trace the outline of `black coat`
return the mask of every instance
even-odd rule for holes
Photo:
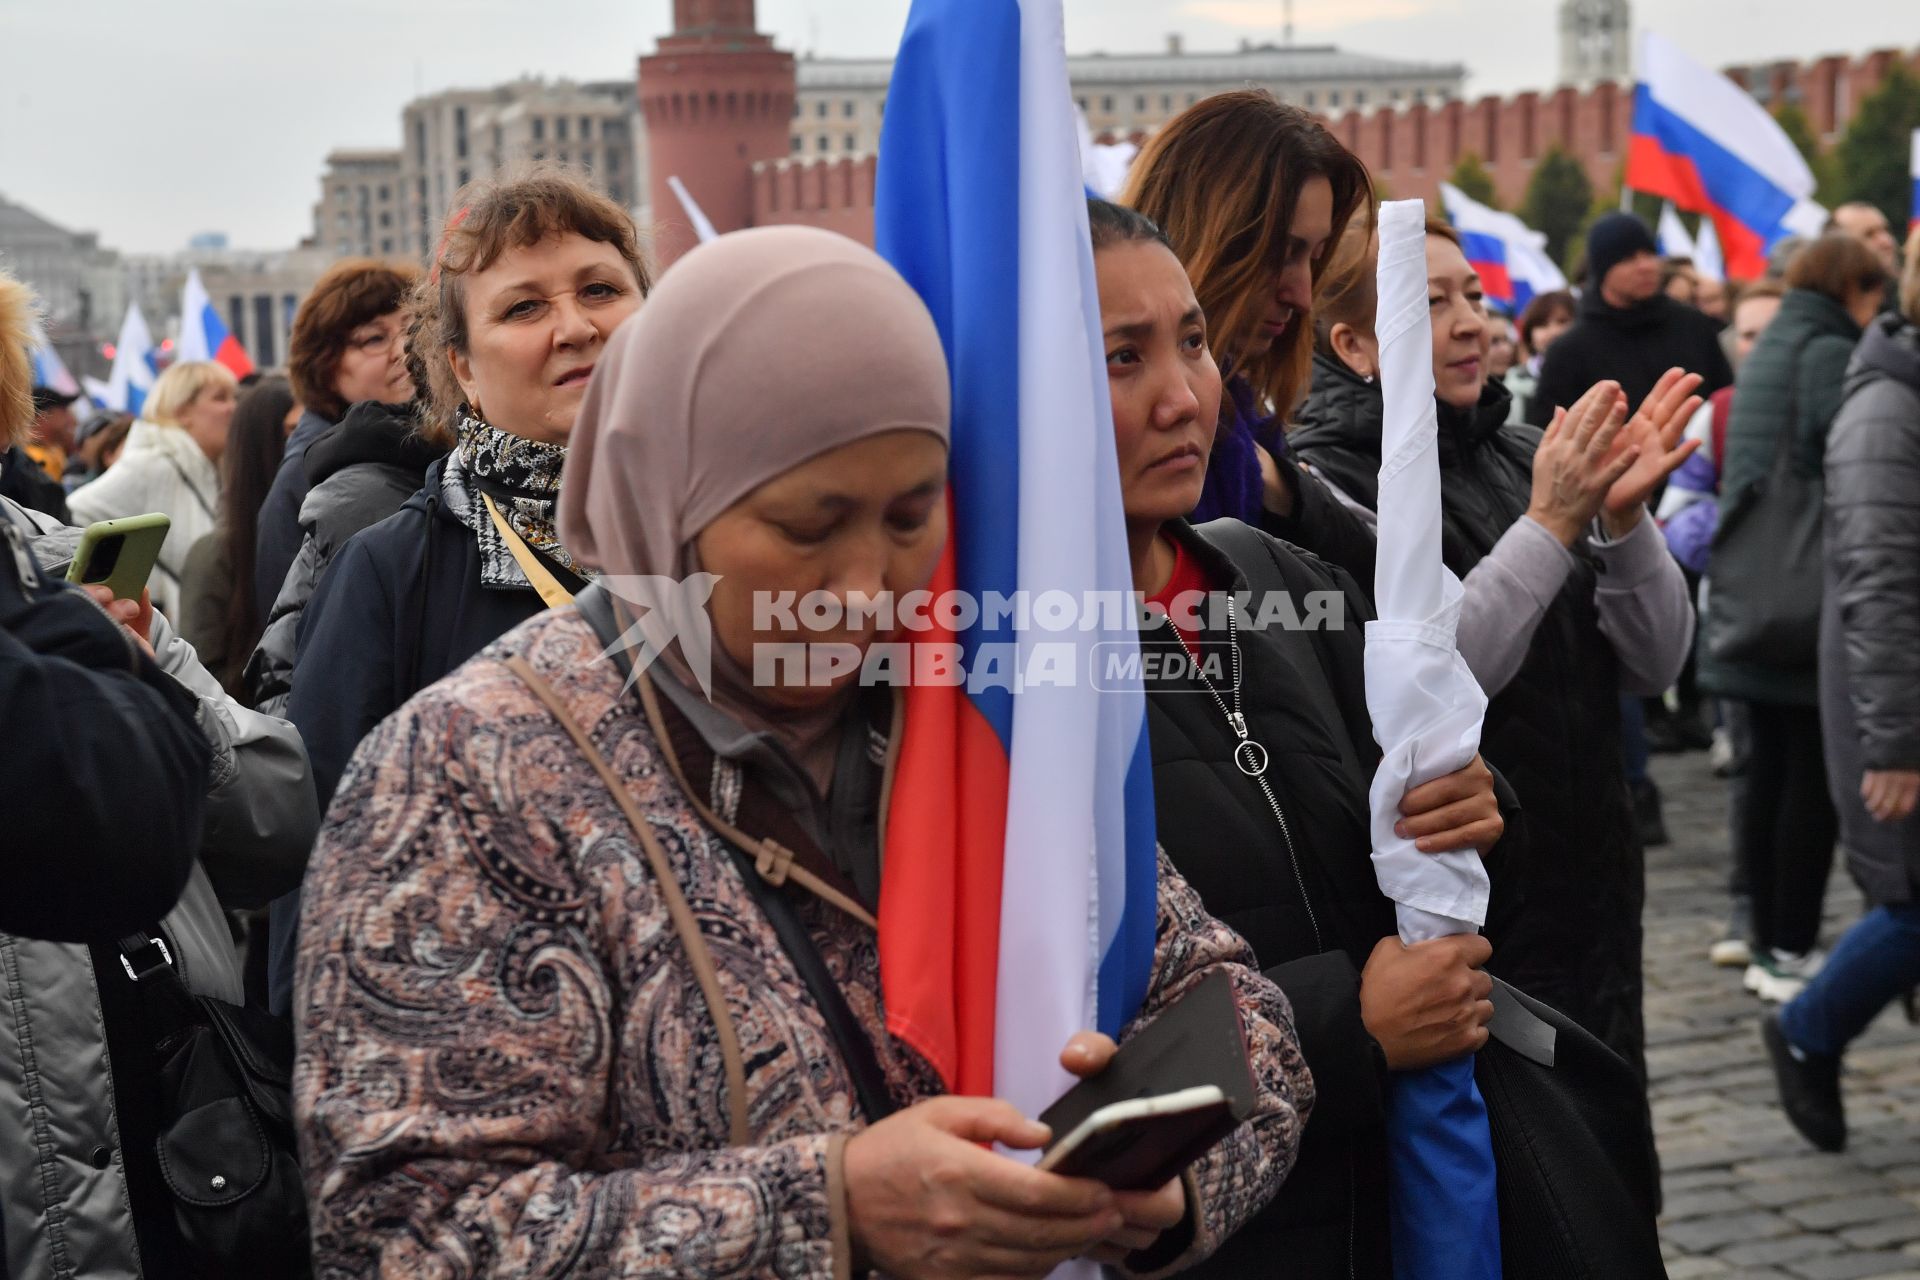
[[[1533,397],[1528,402],[1526,417],[1530,424],[1543,428],[1551,422],[1555,407],[1570,407],[1596,383],[1609,378],[1618,382],[1636,410],[1663,374],[1675,366],[1704,378],[1698,393],[1704,397],[1734,382],[1731,367],[1719,340],[1720,325],[1705,314],[1660,295],[1628,309],[1608,306],[1597,289],[1588,289],[1581,299],[1575,323],[1548,347]]]
[[[353,536],[335,558],[303,613],[287,715],[305,739],[323,811],[328,804],[354,751],[371,730],[418,691],[438,680],[546,606],[531,587],[495,588],[482,585],[480,552],[473,533],[447,510],[440,497],[444,459],[429,467],[424,487],[391,516]],[[269,969],[270,1007],[281,1014],[289,1009],[300,899],[297,891],[273,904]]]
[[[1522,894],[1526,905],[1513,927],[1496,937],[1492,971],[1585,1026],[1644,1074],[1641,957],[1644,854],[1634,821],[1620,750],[1618,661],[1599,627],[1595,592],[1598,561],[1575,550],[1576,566],[1541,620],[1520,670],[1488,706],[1481,751],[1518,792],[1527,835]],[[1439,443],[1442,478],[1442,558],[1463,579],[1525,511],[1530,501],[1532,457],[1541,435],[1534,427],[1505,425],[1509,394],[1491,382],[1478,408],[1467,414],[1442,406]],[[1380,391],[1332,361],[1317,360],[1313,391],[1290,438],[1290,449],[1354,499],[1371,508],[1377,500],[1381,411]]]
[[[1912,902],[1920,895],[1920,814],[1892,823],[1875,822],[1858,796],[1863,770],[1920,769],[1920,327],[1884,316],[1868,328],[1853,358],[1843,402],[1825,442],[1825,573],[1819,653],[1820,699],[1826,760],[1850,872],[1875,904]]]
[[[309,489],[298,516],[303,542],[279,589],[258,645],[246,662],[244,681],[254,705],[270,714],[284,713],[290,691],[302,616],[330,562],[353,535],[395,513],[423,485],[428,466],[447,451],[418,434],[412,406],[369,401],[354,405],[340,422],[324,431],[305,452],[304,463]]]
[[[0,450],[0,497],[11,499],[22,506],[54,517],[64,524],[72,523],[65,499],[66,492],[61,483],[50,478],[21,447]]]
[[[310,486],[304,465],[305,453],[315,440],[335,424],[311,409],[306,410],[287,440],[279,468],[259,511],[256,535],[255,598],[259,627],[265,629],[270,609],[298,553],[304,536],[299,523],[300,509]]]
[[[1248,939],[1265,971],[1287,993],[1317,1096],[1296,1167],[1274,1202],[1193,1273],[1198,1276],[1235,1277],[1284,1273],[1305,1276],[1391,1276],[1386,1209],[1385,1093],[1389,1079],[1383,1052],[1363,1025],[1359,1001],[1360,972],[1376,943],[1396,932],[1394,908],[1378,887],[1370,858],[1368,787],[1379,756],[1364,698],[1364,624],[1372,609],[1347,573],[1289,545],[1224,519],[1196,530],[1182,522],[1169,530],[1215,583],[1284,589],[1304,613],[1312,592],[1336,593],[1342,602],[1337,626],[1311,631],[1257,630],[1246,612],[1239,615],[1240,689],[1249,736],[1269,751],[1268,781],[1286,822],[1283,828],[1261,787],[1232,762],[1238,740],[1202,682],[1185,673],[1147,682],[1159,842],[1214,915]],[[1200,650],[1219,659],[1216,685],[1231,688],[1227,631],[1211,626],[1201,635]],[[1165,623],[1142,636],[1142,652],[1165,659],[1181,652]],[[1249,566],[1228,557],[1224,544],[1267,561]],[[1243,549],[1258,538],[1265,554]]]
[[[198,701],[187,688],[165,674],[82,593],[39,570],[22,534],[0,509],[0,759],[5,761],[9,802],[0,859],[7,889],[0,896],[0,931],[60,941],[110,939],[150,925],[169,911],[185,885],[201,848],[211,748],[197,721]]]

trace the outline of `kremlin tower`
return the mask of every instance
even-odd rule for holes
[[[743,228],[753,223],[753,163],[787,158],[797,76],[792,55],[776,49],[770,36],[757,33],[754,0],[673,0],[674,33],[660,39],[657,52],[640,60],[638,94],[648,133],[652,212],[657,231],[652,254],[662,270],[696,243],[695,232],[667,181],[676,175],[719,233]]]

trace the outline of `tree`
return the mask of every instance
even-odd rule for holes
[[[1564,261],[1569,247],[1594,205],[1594,190],[1580,162],[1556,145],[1550,148],[1541,159],[1528,185],[1520,212],[1523,221],[1547,237],[1547,252],[1556,261]]]
[[[1912,133],[1920,124],[1920,79],[1896,63],[1878,91],[1863,102],[1836,150],[1837,195],[1846,200],[1866,201],[1879,207],[1894,227],[1904,226],[1909,218],[1910,190],[1909,163]]]
[[[1472,199],[1493,208],[1501,208],[1493,179],[1476,153],[1469,151],[1463,154],[1451,173],[1448,181]]]

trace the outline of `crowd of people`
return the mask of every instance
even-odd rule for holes
[[[1445,221],[1424,228],[1444,562],[1463,584],[1456,646],[1489,700],[1477,758],[1400,796],[1398,833],[1424,852],[1479,855],[1492,883],[1484,933],[1404,945],[1370,859],[1375,743],[1360,624],[1372,617],[1383,421],[1374,188],[1363,164],[1308,113],[1248,90],[1195,104],[1148,141],[1119,200],[1087,206],[1140,646],[1190,658],[1146,682],[1159,855],[1154,967],[1136,1032],[1209,974],[1228,977],[1254,1081],[1243,1122],[1166,1187],[1126,1192],[1004,1158],[1049,1136],[1003,1101],[946,1095],[936,1066],[887,1029],[874,924],[901,703],[855,679],[767,685],[755,647],[784,639],[753,593],[903,596],[930,583],[947,539],[951,373],[928,308],[880,256],[828,232],[779,227],[722,235],[656,277],[628,212],[558,170],[483,181],[462,192],[425,269],[357,259],[335,265],[299,308],[285,370],[237,380],[217,362],[174,363],[134,417],[74,414],[71,398],[30,382],[25,289],[0,276],[0,738],[31,803],[8,815],[15,891],[0,902],[0,1097],[31,1124],[0,1138],[0,1275],[284,1275],[1037,1276],[1081,1256],[1136,1274],[1392,1276],[1389,1095],[1395,1075],[1461,1059],[1533,1019],[1612,1070],[1630,1117],[1603,1160],[1636,1209],[1601,1234],[1650,1241],[1657,1196],[1642,1006],[1645,847],[1666,839],[1648,751],[1710,748],[1730,783],[1729,927],[1704,960],[1741,969],[1787,1116],[1818,1147],[1845,1145],[1838,1065],[1849,1043],[1920,976],[1920,240],[1901,255],[1876,209],[1844,205],[1824,236],[1779,247],[1771,277],[1728,288],[1660,255],[1645,223],[1619,212],[1591,225],[1581,285],[1501,316]],[[713,574],[711,682],[677,646],[641,663],[618,580]],[[63,584],[86,524],[155,512],[172,523],[143,592]],[[1175,609],[1189,591],[1338,597],[1347,625],[1316,630]],[[1836,843],[1872,908],[1823,956],[1818,929]],[[1567,1220],[1513,1213],[1501,1222],[1514,1269]],[[1098,1077],[1117,1045],[1089,1030],[1058,1049],[1067,1073]],[[831,639],[863,650],[890,637],[857,614]]]

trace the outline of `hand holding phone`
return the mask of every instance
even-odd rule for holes
[[[67,575],[69,581],[84,586],[105,586],[117,600],[138,600],[147,583],[170,530],[170,518],[160,512],[92,523],[85,529]]]

